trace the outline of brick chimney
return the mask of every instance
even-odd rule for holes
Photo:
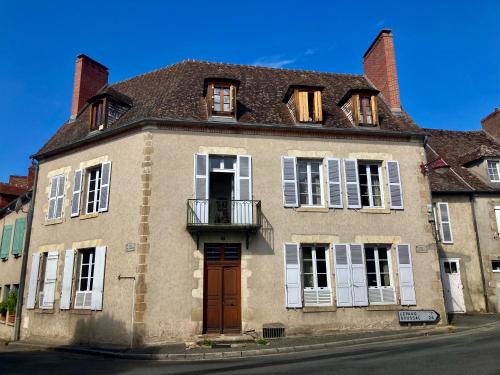
[[[363,56],[364,72],[366,76],[377,88],[389,104],[392,109],[401,110],[397,73],[396,68],[395,55],[392,30],[388,29],[382,29],[376,38]]]
[[[481,120],[482,129],[492,137],[498,142],[500,142],[500,109],[495,107],[495,110],[487,116]]]
[[[87,56],[82,54],[77,57],[75,68],[75,71],[73,93],[71,115],[71,119],[75,119],[77,115],[86,102],[100,90],[108,81],[108,68]]]

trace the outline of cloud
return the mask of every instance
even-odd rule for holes
[[[252,64],[252,65],[257,66],[261,66],[275,68],[281,68],[287,65],[293,64],[296,60],[297,59],[288,59],[284,58],[281,56],[273,56],[269,57],[261,57],[255,60]]]
[[[308,49],[304,52],[304,55],[312,55],[317,54],[315,53],[319,50],[317,49],[310,48]]]

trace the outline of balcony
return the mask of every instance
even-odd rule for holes
[[[247,248],[248,246],[248,235],[257,232],[262,226],[261,201],[253,200],[228,200],[206,199],[189,199],[187,202],[187,231],[198,234],[204,232],[236,232],[238,231],[247,233]]]

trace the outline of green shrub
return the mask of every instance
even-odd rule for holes
[[[0,303],[0,313],[2,314],[6,314],[8,310],[11,313],[15,312],[17,303],[17,292],[15,291],[10,291],[7,297],[4,301]]]

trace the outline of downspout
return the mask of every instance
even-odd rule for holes
[[[16,317],[14,331],[14,341],[20,340],[21,319],[25,285],[27,265],[29,256],[29,248],[31,233],[34,209],[39,168],[38,164],[33,157],[32,162],[35,167],[34,179],[30,203],[30,206],[27,217],[27,222],[25,239],[22,256],[23,255],[22,261],[20,278],[18,295],[16,307]]]
[[[473,222],[476,240],[477,251],[479,259],[479,264],[483,287],[483,292],[486,312],[490,311],[489,310],[489,306],[487,288],[487,284],[484,271],[483,260],[481,251],[480,242],[477,224],[475,206],[475,199],[473,194],[470,194],[469,198],[471,203]]]

